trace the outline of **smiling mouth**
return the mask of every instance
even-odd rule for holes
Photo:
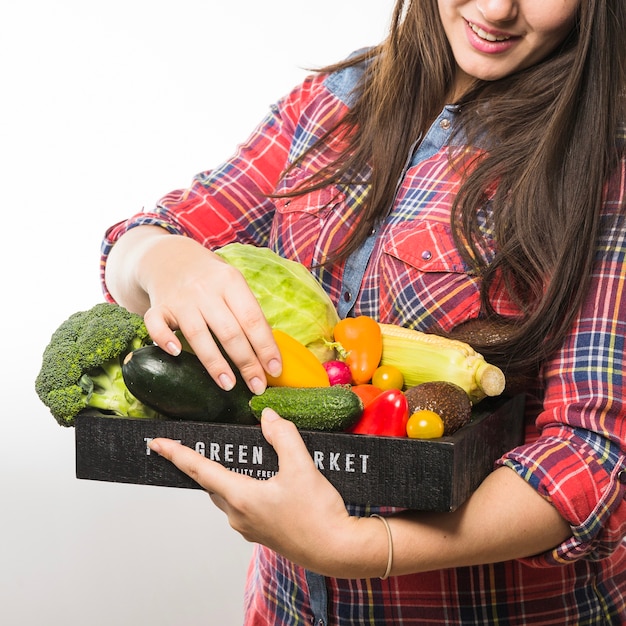
[[[473,23],[469,22],[467,23],[471,29],[477,36],[486,41],[493,42],[500,42],[509,40],[512,37],[508,35],[495,35],[487,32]]]

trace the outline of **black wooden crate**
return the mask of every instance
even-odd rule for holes
[[[419,510],[452,511],[462,504],[492,469],[495,460],[523,440],[524,397],[520,395],[506,401],[485,400],[476,407],[472,422],[449,437],[427,440],[301,431],[301,435],[318,468],[350,503],[403,507]],[[278,469],[277,457],[273,449],[264,439],[259,426],[240,426],[227,424],[118,418],[86,413],[76,420],[76,476],[80,479],[186,488],[201,487],[165,459],[150,451],[147,445],[152,438],[165,437],[177,440],[234,471],[260,479],[270,478]]]

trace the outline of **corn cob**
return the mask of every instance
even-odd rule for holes
[[[467,343],[390,324],[380,323],[383,342],[381,365],[392,365],[402,371],[406,388],[425,382],[436,381],[447,381],[457,384],[467,392],[471,400],[475,403],[487,396],[498,396],[504,391],[505,379],[503,372],[496,366],[489,363]]]

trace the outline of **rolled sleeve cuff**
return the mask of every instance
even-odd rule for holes
[[[612,553],[623,540],[626,533],[626,458],[618,446],[595,432],[558,426],[545,429],[541,438],[532,444],[521,446],[504,455],[497,464],[514,470],[556,508],[563,518],[569,522],[572,530],[571,537],[550,551],[525,560],[528,564],[536,566],[553,566],[584,558],[594,560],[602,559]]]

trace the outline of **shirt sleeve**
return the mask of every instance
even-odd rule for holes
[[[214,169],[199,173],[193,179],[189,188],[171,192],[162,198],[155,207],[137,214],[109,228],[104,237],[101,250],[100,276],[105,298],[112,301],[104,280],[107,258],[115,242],[129,229],[142,225],[157,225],[174,234],[192,237],[207,247],[218,248],[234,241],[262,246],[268,244],[275,207],[271,194],[275,191],[278,180],[287,166],[297,140],[296,130],[301,112],[324,89],[323,76],[311,76],[271,108],[268,114],[229,160]]]
[[[531,565],[542,566],[560,564],[582,558],[597,560],[609,555],[623,541],[626,534],[626,357],[626,218],[625,214],[626,164],[622,162],[621,169],[611,180],[607,188],[603,228],[588,296],[571,332],[558,353],[546,363],[542,370],[544,389],[543,405],[536,422],[541,434],[535,441],[521,446],[504,455],[499,464],[512,468],[555,507],[572,528],[572,537],[551,551],[527,560]]]

